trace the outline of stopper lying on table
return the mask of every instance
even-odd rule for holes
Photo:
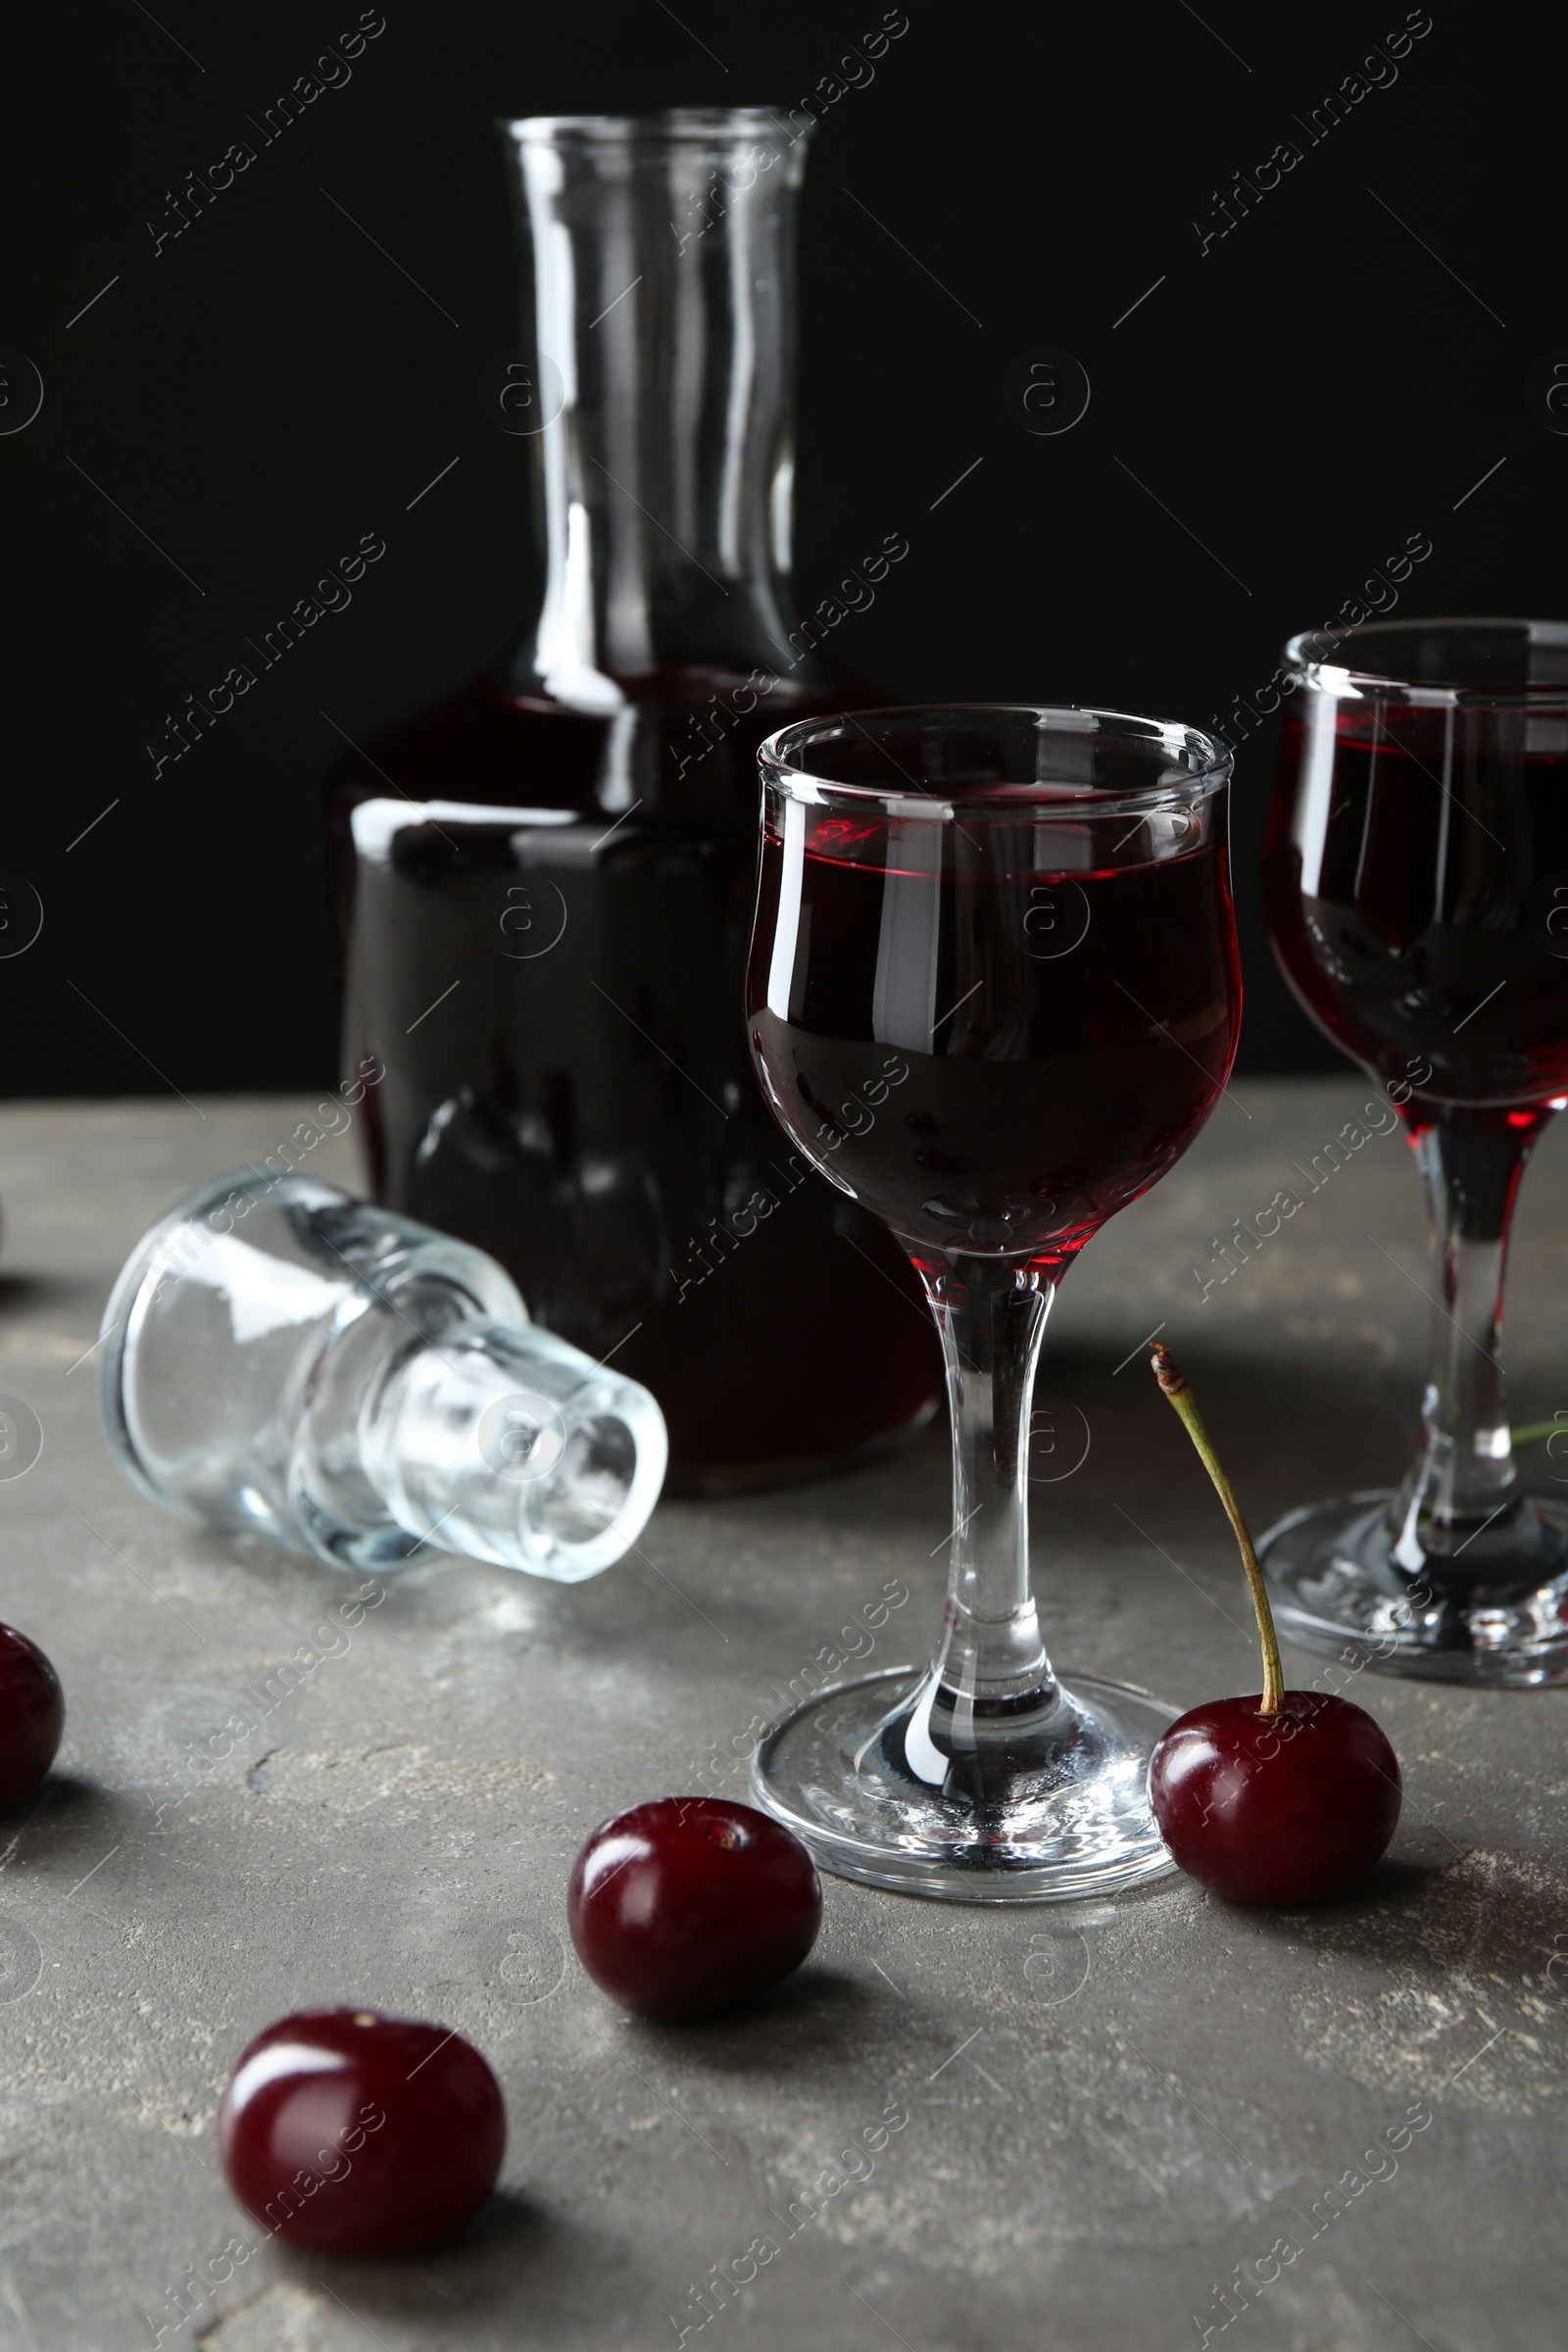
[[[394,1568],[428,1546],[572,1583],[611,1567],[637,1539],[661,1492],[667,1452],[663,1416],[648,1391],[533,1325],[511,1278],[483,1252],[309,1178],[248,1171],[204,1184],[178,1201],[133,1250],[104,1310],[101,1401],[110,1446],[130,1479],[164,1508],[351,1567]]]

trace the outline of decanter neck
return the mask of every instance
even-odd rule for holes
[[[705,110],[630,119],[533,119],[502,124],[532,295],[524,298],[529,375],[514,412],[534,454],[535,514],[544,537],[545,587],[537,626],[514,660],[508,683],[586,710],[612,711],[624,700],[617,680],[672,665],[786,668],[795,658],[787,639],[796,619],[790,583],[793,452],[795,226],[807,141],[795,124],[759,110]]]

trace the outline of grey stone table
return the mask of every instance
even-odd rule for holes
[[[1568,1787],[1559,1693],[1489,1694],[1366,1678],[1359,1687],[1399,1749],[1408,1794],[1393,1855],[1353,1897],[1292,1916],[1229,1908],[1179,1877],[1115,1902],[969,1913],[830,1882],[816,1955],[770,2003],[699,2029],[654,2030],[620,2017],[585,1979],[563,1939],[564,1878],[585,1831],[631,1800],[742,1778],[747,1727],[888,1590],[910,1596],[853,1645],[891,1666],[925,1649],[938,1607],[949,1508],[942,1432],[863,1473],[777,1496],[662,1506],[629,1562],[572,1591],[456,1561],[408,1572],[345,1641],[316,1635],[350,1586],[323,1569],[163,1518],[118,1477],[99,1435],[90,1348],[108,1283],[140,1229],[188,1182],[272,1149],[303,1106],[253,1100],[0,1110],[0,1384],[43,1424],[37,1465],[0,1486],[0,1615],[38,1638],[62,1670],[71,1711],[59,1769],[35,1811],[0,1824],[0,2352],[125,2352],[162,2342],[219,2352],[825,2345],[848,2352],[1070,2352],[1237,2342],[1263,2352],[1508,2352],[1562,2343],[1568,2297],[1563,2142],[1568,2029]],[[1046,1345],[1034,1521],[1043,1606],[1060,1662],[1147,1684],[1177,1703],[1255,1686],[1256,1654],[1229,1532],[1176,1423],[1131,1349],[1164,1319],[1257,1525],[1297,1501],[1393,1476],[1409,1445],[1427,1317],[1416,1172],[1396,1136],[1373,1137],[1223,1286],[1213,1242],[1299,1177],[1365,1096],[1351,1081],[1238,1085],[1176,1175],[1101,1236],[1063,1290]],[[438,2019],[471,2036],[499,2072],[512,2123],[502,2192],[462,2240],[403,2267],[326,2265],[257,2247],[225,2195],[213,2138],[224,2072],[251,2034],[292,2006],[343,1999]],[[1548,1137],[1525,1186],[1512,1283],[1515,1407],[1534,1420],[1568,1402],[1568,1135]],[[178,1803],[189,1744],[263,1704],[265,1726]]]

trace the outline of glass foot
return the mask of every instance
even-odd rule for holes
[[[1415,1532],[1390,1525],[1391,1494],[1382,1491],[1338,1498],[1297,1510],[1268,1531],[1257,1546],[1280,1633],[1308,1650],[1340,1657],[1351,1669],[1497,1687],[1528,1687],[1568,1682],[1568,1505],[1524,1495],[1443,1555],[1425,1552]]]
[[[931,1741],[929,1670],[900,1667],[828,1690],[791,1715],[760,1744],[752,1768],[756,1801],[798,1834],[826,1872],[894,1890],[967,1902],[1041,1902],[1101,1894],[1162,1877],[1175,1870],[1154,1824],[1146,1792],[1149,1751],[1178,1711],[1132,1686],[1078,1677],[1029,1738],[1027,1766],[1009,1775],[1004,1792],[984,1803],[942,1794],[949,1768]]]

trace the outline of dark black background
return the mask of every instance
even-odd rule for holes
[[[0,967],[8,1094],[292,1087],[335,1074],[335,1032],[317,792],[341,727],[360,739],[484,667],[525,621],[534,574],[522,451],[480,413],[479,370],[516,336],[513,237],[492,117],[801,100],[884,15],[880,0],[760,11],[696,0],[539,8],[514,0],[385,0],[386,26],[352,70],[155,260],[148,227],[189,170],[205,170],[360,12],[350,1],[226,10],[119,1],[12,15],[1,162],[8,234],[0,343],[37,364],[46,399],[27,429],[1,437],[5,668],[0,868],[29,878],[47,908],[38,944]],[[818,129],[804,201],[798,576],[808,603],[891,530],[912,549],[841,653],[902,699],[1021,697],[1104,703],[1207,723],[1270,674],[1286,633],[1321,621],[1415,531],[1434,541],[1401,611],[1560,613],[1567,444],[1533,419],[1523,393],[1531,364],[1568,337],[1562,247],[1562,18],[1432,0],[1432,30],[1234,232],[1201,256],[1191,224],[1237,167],[1250,171],[1407,15],[1402,4],[1252,10],[1229,0],[998,10],[907,0],[909,28]],[[144,748],[188,692],[202,692],[365,531],[389,544],[357,592],[160,782]],[[1244,1067],[1333,1067],[1338,1059],[1290,1004],[1262,940],[1255,874],[1275,744],[1269,727],[1240,743],[1235,835],[1249,987]],[[1002,400],[1008,363],[1039,346],[1075,353],[1094,386],[1083,422],[1052,439],[1021,431]]]

